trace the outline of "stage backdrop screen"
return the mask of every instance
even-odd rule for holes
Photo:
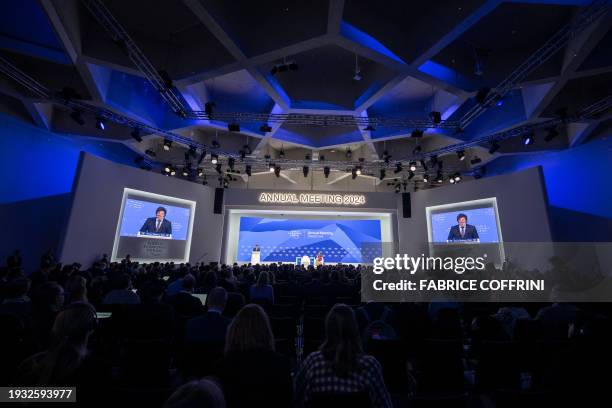
[[[120,260],[129,254],[133,260],[142,262],[163,261],[186,262],[189,257],[189,251],[195,206],[195,202],[126,188],[124,191],[113,251],[112,260]]]
[[[381,248],[381,234],[381,221],[373,219],[315,219],[240,217],[240,223],[237,262],[250,262],[253,249],[257,243],[261,249],[261,262],[289,262],[294,263],[303,256],[315,257],[319,251],[323,254],[325,263],[362,263],[362,245],[366,244],[369,251],[380,252],[376,254],[368,254],[368,258],[380,256]]]

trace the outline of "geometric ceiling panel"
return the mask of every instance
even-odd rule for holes
[[[441,2],[435,1],[413,1],[397,0],[380,2],[365,0],[347,1],[345,5],[344,18],[350,24],[367,33],[381,42],[404,61],[411,62],[430,47],[452,27],[464,19],[476,9],[483,4],[484,0],[454,0]]]
[[[351,110],[355,108],[355,103],[364,93],[378,90],[397,74],[394,70],[358,55],[357,62],[362,79],[354,81],[356,62],[355,54],[349,51],[334,45],[327,45],[290,56],[290,60],[296,62],[300,68],[296,71],[277,72],[274,78],[290,98],[294,108],[316,108],[342,109]],[[273,66],[281,61],[275,61],[260,67],[265,72],[270,72]]]
[[[272,50],[313,38],[326,33],[329,4],[328,0],[301,1],[293,0],[269,0],[262,2],[247,0],[230,1],[218,0],[204,0],[200,2],[228,34],[246,56],[259,55]]]
[[[570,114],[575,114],[595,102],[607,96],[612,95],[612,72],[602,74],[593,76],[578,78],[570,80],[549,105],[547,106],[542,115],[546,117],[553,117],[560,108],[567,108]]]
[[[565,5],[504,3],[496,8],[471,27],[451,44],[433,58],[436,62],[453,69],[469,79],[481,81],[481,86],[492,86],[500,82],[516,67],[531,55],[561,28],[570,21],[577,7]],[[544,77],[558,74],[560,70],[559,57],[555,56],[531,74],[538,77]],[[475,49],[482,49],[489,50],[489,55],[482,59],[483,76],[475,75]]]
[[[600,41],[581,65],[579,71],[601,68],[603,67],[612,65],[612,28],[610,28],[605,36]]]
[[[176,79],[219,67],[234,61],[234,59],[223,46],[185,5],[182,1],[158,2],[152,3],[146,0],[108,0],[105,4],[118,21],[126,30],[138,46],[157,69],[167,71],[171,77]],[[111,61],[124,66],[133,67],[132,62],[111,39],[103,27],[95,20],[87,9],[81,6],[79,15],[83,29],[83,46],[85,54],[92,57]]]

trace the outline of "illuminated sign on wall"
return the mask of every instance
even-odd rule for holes
[[[259,203],[266,203],[289,204],[301,204],[305,205],[312,204],[324,204],[344,206],[360,206],[365,204],[366,200],[364,195],[358,194],[334,194],[312,193],[278,193],[262,192],[259,197]]]

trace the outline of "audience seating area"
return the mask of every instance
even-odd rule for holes
[[[192,387],[219,387],[226,402],[212,401],[198,406],[265,406],[350,407],[387,406],[391,404],[375,405],[366,389],[359,392],[311,392],[307,398],[287,391],[311,353],[316,352],[331,334],[326,332],[326,317],[333,305],[344,304],[353,309],[364,352],[378,360],[393,407],[515,407],[578,404],[590,398],[608,395],[606,369],[611,366],[611,308],[605,304],[398,303],[394,304],[362,303],[360,297],[360,267],[342,265],[303,269],[292,265],[206,265],[140,264],[129,262],[111,263],[105,256],[90,267],[58,264],[50,255],[43,256],[38,271],[23,271],[19,253],[9,258],[0,275],[0,385],[77,385],[79,402],[135,403],[141,406],[185,406],[169,396]],[[275,350],[249,354],[247,349],[229,354],[225,333],[248,303],[260,305],[269,321]],[[56,338],[60,329],[69,339],[76,327],[82,327],[84,307],[95,316],[86,336],[64,356],[66,338]],[[193,294],[208,294],[205,306]],[[247,336],[244,332],[235,327],[235,336]],[[240,344],[250,342],[250,338],[237,339]]]

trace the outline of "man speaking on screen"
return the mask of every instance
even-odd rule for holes
[[[140,233],[147,234],[153,234],[166,235],[168,236],[172,234],[172,225],[170,221],[165,218],[167,212],[164,207],[158,207],[156,210],[156,216],[148,218],[140,229]]]
[[[447,241],[451,242],[460,241],[475,241],[479,240],[479,236],[476,227],[467,223],[468,218],[466,214],[461,213],[457,215],[457,222],[458,224],[451,227],[448,236]]]

